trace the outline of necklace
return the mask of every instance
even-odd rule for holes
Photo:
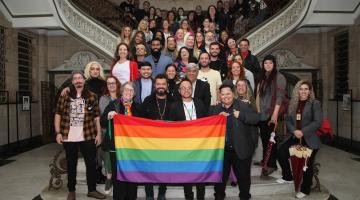
[[[156,98],[157,106],[159,115],[161,120],[163,120],[164,115],[165,113],[167,100],[165,97],[164,109],[163,107],[163,111],[161,114],[161,111],[159,103],[158,98]]]

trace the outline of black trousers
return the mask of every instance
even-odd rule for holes
[[[282,169],[282,178],[285,180],[289,181],[293,180],[293,178],[290,166],[289,157],[290,157],[289,152],[289,147],[300,142],[299,141],[298,139],[292,137],[280,146],[278,154],[278,160],[280,165]],[[318,151],[318,149],[313,149],[313,151],[310,157],[307,162],[308,169],[304,172],[303,176],[303,180],[300,191],[304,193],[305,194],[310,194],[312,183],[313,176],[314,172],[314,168],[313,166],[315,161],[315,157]],[[303,139],[303,146],[305,142]]]
[[[265,121],[260,121],[259,124],[260,134],[262,142],[263,150],[263,158],[262,160],[264,161],[267,150],[270,137],[272,132],[274,128],[274,125],[272,124],[269,126],[268,124],[269,120]],[[273,144],[269,159],[266,166],[277,169],[276,161],[277,159],[277,143]]]
[[[251,180],[251,167],[252,155],[248,158],[244,159],[239,159],[234,150],[225,148],[224,155],[223,171],[222,182],[220,183],[216,183],[214,188],[215,192],[215,200],[222,200],[225,198],[226,194],[225,195],[226,184],[228,180],[230,174],[231,166],[233,169],[236,177],[238,181],[239,192],[240,190],[239,196],[241,200],[247,200],[251,198],[250,190]]]
[[[197,200],[204,200],[205,192],[205,184],[201,183],[197,183],[199,184],[195,184],[196,188],[196,196]],[[186,200],[190,200],[194,199],[194,194],[192,190],[194,184],[184,184],[184,190],[185,198]]]
[[[146,197],[154,198],[154,187],[153,189],[154,184],[145,184],[145,187]],[[164,195],[165,197],[166,191],[167,189],[166,184],[159,184],[158,195],[158,196],[160,195]]]
[[[125,182],[117,180],[117,169],[116,156],[116,152],[110,152],[110,156],[112,169],[112,173],[113,191],[113,199],[116,200],[136,200],[137,196],[137,183]]]
[[[79,149],[84,159],[86,167],[86,176],[88,188],[88,192],[96,191],[96,146],[94,140],[87,140],[80,142],[64,142],[63,144],[66,154],[67,165],[68,177],[68,190],[71,192],[75,191],[77,171],[78,155]]]

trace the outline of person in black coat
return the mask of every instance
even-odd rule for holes
[[[121,114],[129,116],[135,116],[139,117],[142,116],[140,105],[132,101],[135,93],[133,84],[130,82],[126,82],[122,87],[122,97],[116,100],[111,102],[105,109],[101,117],[100,121],[103,128],[108,128],[109,120],[112,120],[115,114]],[[113,200],[136,200],[137,196],[137,184],[135,183],[125,182],[117,180],[117,174],[116,155],[113,129],[114,131],[113,123],[111,123],[111,135],[105,135],[104,140],[102,144],[102,148],[110,151],[110,156],[112,168],[113,194]]]
[[[259,114],[248,104],[238,100],[234,99],[233,86],[224,84],[220,88],[220,97],[221,103],[210,107],[209,111],[209,115],[215,115],[219,114],[227,117],[226,126],[226,132],[224,154],[223,174],[221,183],[216,183],[214,188],[215,192],[215,200],[223,200],[225,197],[226,184],[229,177],[231,166],[233,169],[236,177],[238,181],[238,185],[240,192],[239,196],[241,200],[250,199],[251,197],[250,191],[251,179],[251,164],[252,158],[256,145],[251,134],[257,134],[254,127],[260,119]]]
[[[211,101],[210,84],[199,79],[197,79],[199,71],[199,67],[197,64],[193,63],[189,63],[187,66],[186,74],[186,78],[191,81],[192,85],[194,89],[192,91],[192,96],[194,99],[198,99],[202,101],[207,111],[209,107]],[[181,96],[177,90],[174,95],[177,100],[181,100]],[[177,84],[177,88],[179,87]]]
[[[145,99],[141,106],[142,108],[144,118],[156,120],[169,120],[169,114],[170,106],[174,101],[172,97],[167,93],[168,89],[168,81],[165,75],[159,73],[155,78],[155,93],[145,98]],[[154,195],[153,184],[145,184],[146,200],[154,200]],[[165,200],[166,184],[159,184],[158,200]]]
[[[190,80],[185,78],[179,84],[179,92],[181,96],[181,99],[176,101],[171,104],[169,112],[169,119],[172,121],[178,121],[193,120],[208,116],[207,115],[207,109],[203,102],[199,99],[192,99],[192,84]],[[184,184],[184,191],[186,200],[194,200],[194,195],[192,188],[193,184]],[[198,200],[204,199],[205,193],[205,184],[196,184],[197,196]]]

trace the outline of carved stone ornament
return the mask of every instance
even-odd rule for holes
[[[84,70],[84,69],[86,65],[87,64],[92,61],[96,61],[100,63],[105,70],[111,69],[110,68],[110,67],[106,62],[105,64],[104,59],[100,59],[93,53],[89,51],[79,51],[72,55],[70,59],[69,60],[65,60],[63,64],[53,69],[49,70],[50,71],[67,71],[80,70]]]
[[[95,22],[89,18],[84,15],[67,0],[54,0],[56,9],[57,9],[60,18],[66,29],[71,32],[75,34],[101,50],[111,57],[115,51],[117,43],[116,35],[105,29]]]
[[[315,67],[307,65],[301,62],[302,60],[302,58],[296,56],[292,51],[285,49],[278,49],[270,53],[272,55],[276,57],[277,64],[277,68],[279,69],[283,68],[284,69],[315,69]],[[265,55],[261,55],[263,56],[259,57],[259,62],[262,62]]]

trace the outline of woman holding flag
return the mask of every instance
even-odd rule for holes
[[[121,89],[121,97],[116,100],[111,102],[106,108],[103,113],[101,117],[101,126],[107,128],[107,133],[104,137],[108,137],[110,148],[109,146],[112,169],[113,193],[113,200],[135,200],[137,197],[137,183],[124,182],[117,180],[117,171],[116,154],[114,140],[114,129],[112,121],[113,117],[117,114],[122,114],[128,116],[142,116],[139,108],[139,104],[133,101],[135,95],[134,86],[132,82],[126,82]]]

